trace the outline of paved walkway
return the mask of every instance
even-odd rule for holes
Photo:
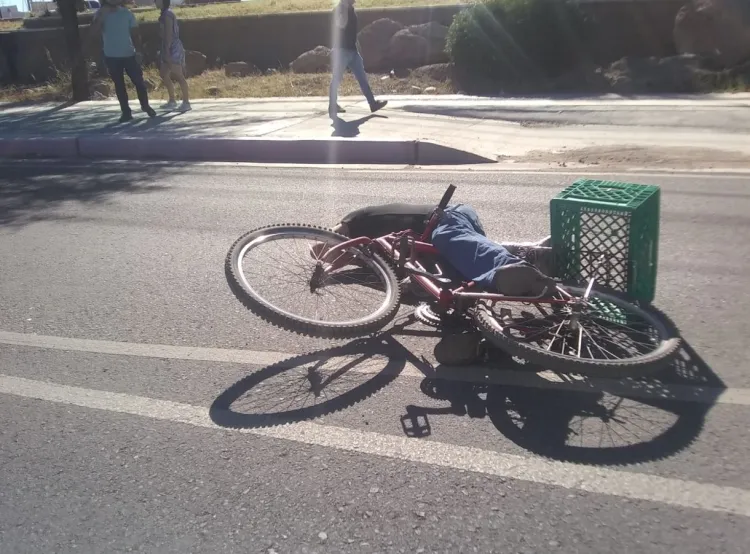
[[[335,125],[326,114],[326,99],[197,100],[191,113],[162,112],[153,120],[140,113],[132,124],[117,124],[119,109],[114,101],[88,102],[70,106],[42,105],[26,106],[0,105],[0,156],[75,156],[109,158],[141,158],[296,163],[330,163],[431,165],[436,164],[529,164],[537,166],[629,166],[750,169],[750,95],[685,96],[624,98],[610,95],[591,99],[485,99],[456,96],[391,97],[387,109],[372,115],[360,98],[345,98],[340,102],[348,110]]]

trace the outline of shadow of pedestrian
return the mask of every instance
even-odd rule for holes
[[[356,120],[346,121],[337,116],[333,118],[331,124],[334,129],[332,136],[334,137],[353,138],[359,136],[360,132],[360,126],[374,118],[387,118],[386,116],[374,114],[370,114]]]
[[[132,120],[125,123],[121,123],[116,120],[105,126],[104,129],[130,128],[130,129],[147,130],[155,128],[184,114],[177,112],[170,112],[166,113],[159,113],[153,118],[147,117],[146,114],[142,114],[142,117],[135,117]]]

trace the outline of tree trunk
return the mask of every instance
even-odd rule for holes
[[[79,33],[77,13],[77,6],[78,2],[75,0],[58,0],[57,3],[59,12],[61,16],[71,70],[72,86],[72,97],[75,102],[85,101],[89,99],[88,80],[88,73],[82,49],[81,41]]]

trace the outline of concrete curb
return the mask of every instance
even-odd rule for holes
[[[376,141],[372,140],[354,141],[342,139],[305,140],[264,138],[169,138],[107,137],[86,136],[79,139],[79,156],[91,158],[152,159],[162,160],[246,162],[267,163],[326,163],[349,164],[410,164],[414,158],[414,141]]]
[[[34,137],[32,138],[0,138],[0,158],[48,157],[61,158],[77,157],[79,155],[78,151],[77,140],[75,137],[57,137],[53,138],[41,137]]]
[[[188,138],[86,135],[78,137],[0,139],[0,158],[39,157],[74,157],[108,159],[243,162],[277,164],[415,165],[454,165],[492,163],[496,161],[472,153],[427,141],[401,139],[387,140],[332,138],[316,139],[252,138]]]
[[[470,152],[446,146],[438,143],[427,141],[415,141],[415,161],[413,165],[457,165],[497,163],[497,159],[492,159]]]

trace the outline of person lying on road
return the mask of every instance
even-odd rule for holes
[[[486,235],[476,210],[467,204],[448,205],[431,236],[432,243],[449,264],[467,281],[472,281],[478,286],[510,296],[538,296],[555,291],[556,283],[549,275],[553,272],[551,250],[544,241],[537,243],[500,243],[490,240]],[[428,221],[435,208],[435,205],[426,205],[397,203],[362,208],[345,215],[338,224],[333,227],[334,231],[350,238],[363,237],[374,238],[410,229],[418,234],[424,232]]]
[[[447,275],[453,274],[456,278],[475,282],[478,286],[510,296],[537,296],[555,290],[556,282],[549,276],[553,273],[552,252],[547,239],[531,243],[498,243],[488,239],[476,211],[466,203],[447,206],[441,220],[432,233],[431,240],[449,266],[442,268]],[[372,239],[407,230],[422,234],[435,208],[435,204],[416,204],[395,203],[365,207],[348,213],[331,229],[348,238],[367,237]],[[453,366],[471,364],[481,359],[487,346],[478,331],[466,332],[449,332],[443,336],[434,349],[435,358],[439,363]],[[417,285],[413,287],[418,295],[422,288]],[[319,256],[322,250],[311,254]]]

